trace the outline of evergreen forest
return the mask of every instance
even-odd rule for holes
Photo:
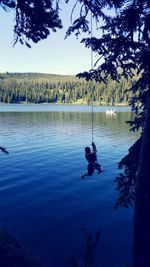
[[[132,86],[132,80],[127,80],[123,77],[119,83],[110,79],[105,83],[104,82],[86,81],[84,79],[80,79],[75,76],[59,75],[50,74],[34,73],[0,73],[0,102],[3,103],[65,103],[86,104],[88,105],[92,102],[97,105],[127,105],[131,95],[131,91],[126,90]]]

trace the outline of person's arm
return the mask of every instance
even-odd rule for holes
[[[93,153],[97,154],[95,153],[97,153],[97,149],[95,144],[96,143],[92,142],[92,145]]]

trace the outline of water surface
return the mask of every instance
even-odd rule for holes
[[[97,230],[101,228],[101,238],[95,253],[96,266],[110,266],[119,267],[130,262],[132,241],[132,210],[121,209],[115,210],[113,209],[117,194],[115,190],[114,179],[118,173],[117,164],[122,157],[127,153],[129,147],[136,140],[136,136],[129,131],[129,127],[124,121],[132,119],[132,114],[128,108],[118,108],[116,116],[106,116],[106,107],[94,107],[94,138],[98,151],[98,159],[105,171],[99,175],[95,174],[82,180],[79,174],[85,171],[87,166],[84,156],[84,147],[91,145],[91,108],[86,106],[56,105],[0,105],[0,144],[9,149],[10,155],[1,154],[0,169],[0,225],[16,236],[19,241],[34,253],[46,266],[61,267],[70,266],[67,261],[71,255],[75,256],[82,262],[85,244],[85,237],[81,229],[83,226],[95,236]]]

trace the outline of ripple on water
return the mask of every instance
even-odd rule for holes
[[[98,263],[110,265],[111,263],[118,264],[130,260],[131,234],[131,212],[124,211],[114,212],[113,208],[116,197],[116,193],[114,187],[114,180],[118,172],[117,167],[117,163],[126,152],[135,139],[128,129],[124,122],[121,115],[115,118],[107,118],[105,113],[96,113],[94,123],[94,139],[96,143],[98,151],[98,159],[105,171],[99,175],[95,174],[82,180],[79,174],[86,171],[87,164],[84,158],[84,146],[91,146],[91,118],[89,113],[72,112],[68,113],[54,112],[25,112],[20,113],[0,113],[0,117],[3,121],[1,129],[1,138],[11,154],[7,155],[1,154],[0,203],[0,209],[4,212],[0,214],[0,222],[10,231],[15,233],[25,245],[35,253],[41,260],[44,263],[58,267],[66,267],[65,258],[71,255],[77,255],[81,256],[84,244],[83,232],[81,234],[81,228],[83,224],[91,232],[95,233],[98,228],[102,228],[102,246],[100,251],[97,255],[98,259]],[[127,113],[122,117],[127,120],[129,119],[129,114]],[[119,246],[114,246],[115,242]],[[110,254],[109,261],[107,255]],[[120,251],[118,255],[118,248]]]

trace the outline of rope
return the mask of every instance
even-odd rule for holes
[[[92,115],[92,143],[94,139],[94,126],[93,128],[94,119],[93,114],[94,116],[93,111],[93,95],[92,93],[91,102],[91,107],[92,111],[91,109]],[[91,14],[91,23],[90,21],[91,27],[91,39],[93,36],[93,24],[92,15],[92,11]],[[93,52],[91,47],[91,69],[93,69]]]
[[[92,103],[92,143],[94,139],[94,130],[93,127],[94,129],[93,124],[94,120],[93,113],[93,100]]]

